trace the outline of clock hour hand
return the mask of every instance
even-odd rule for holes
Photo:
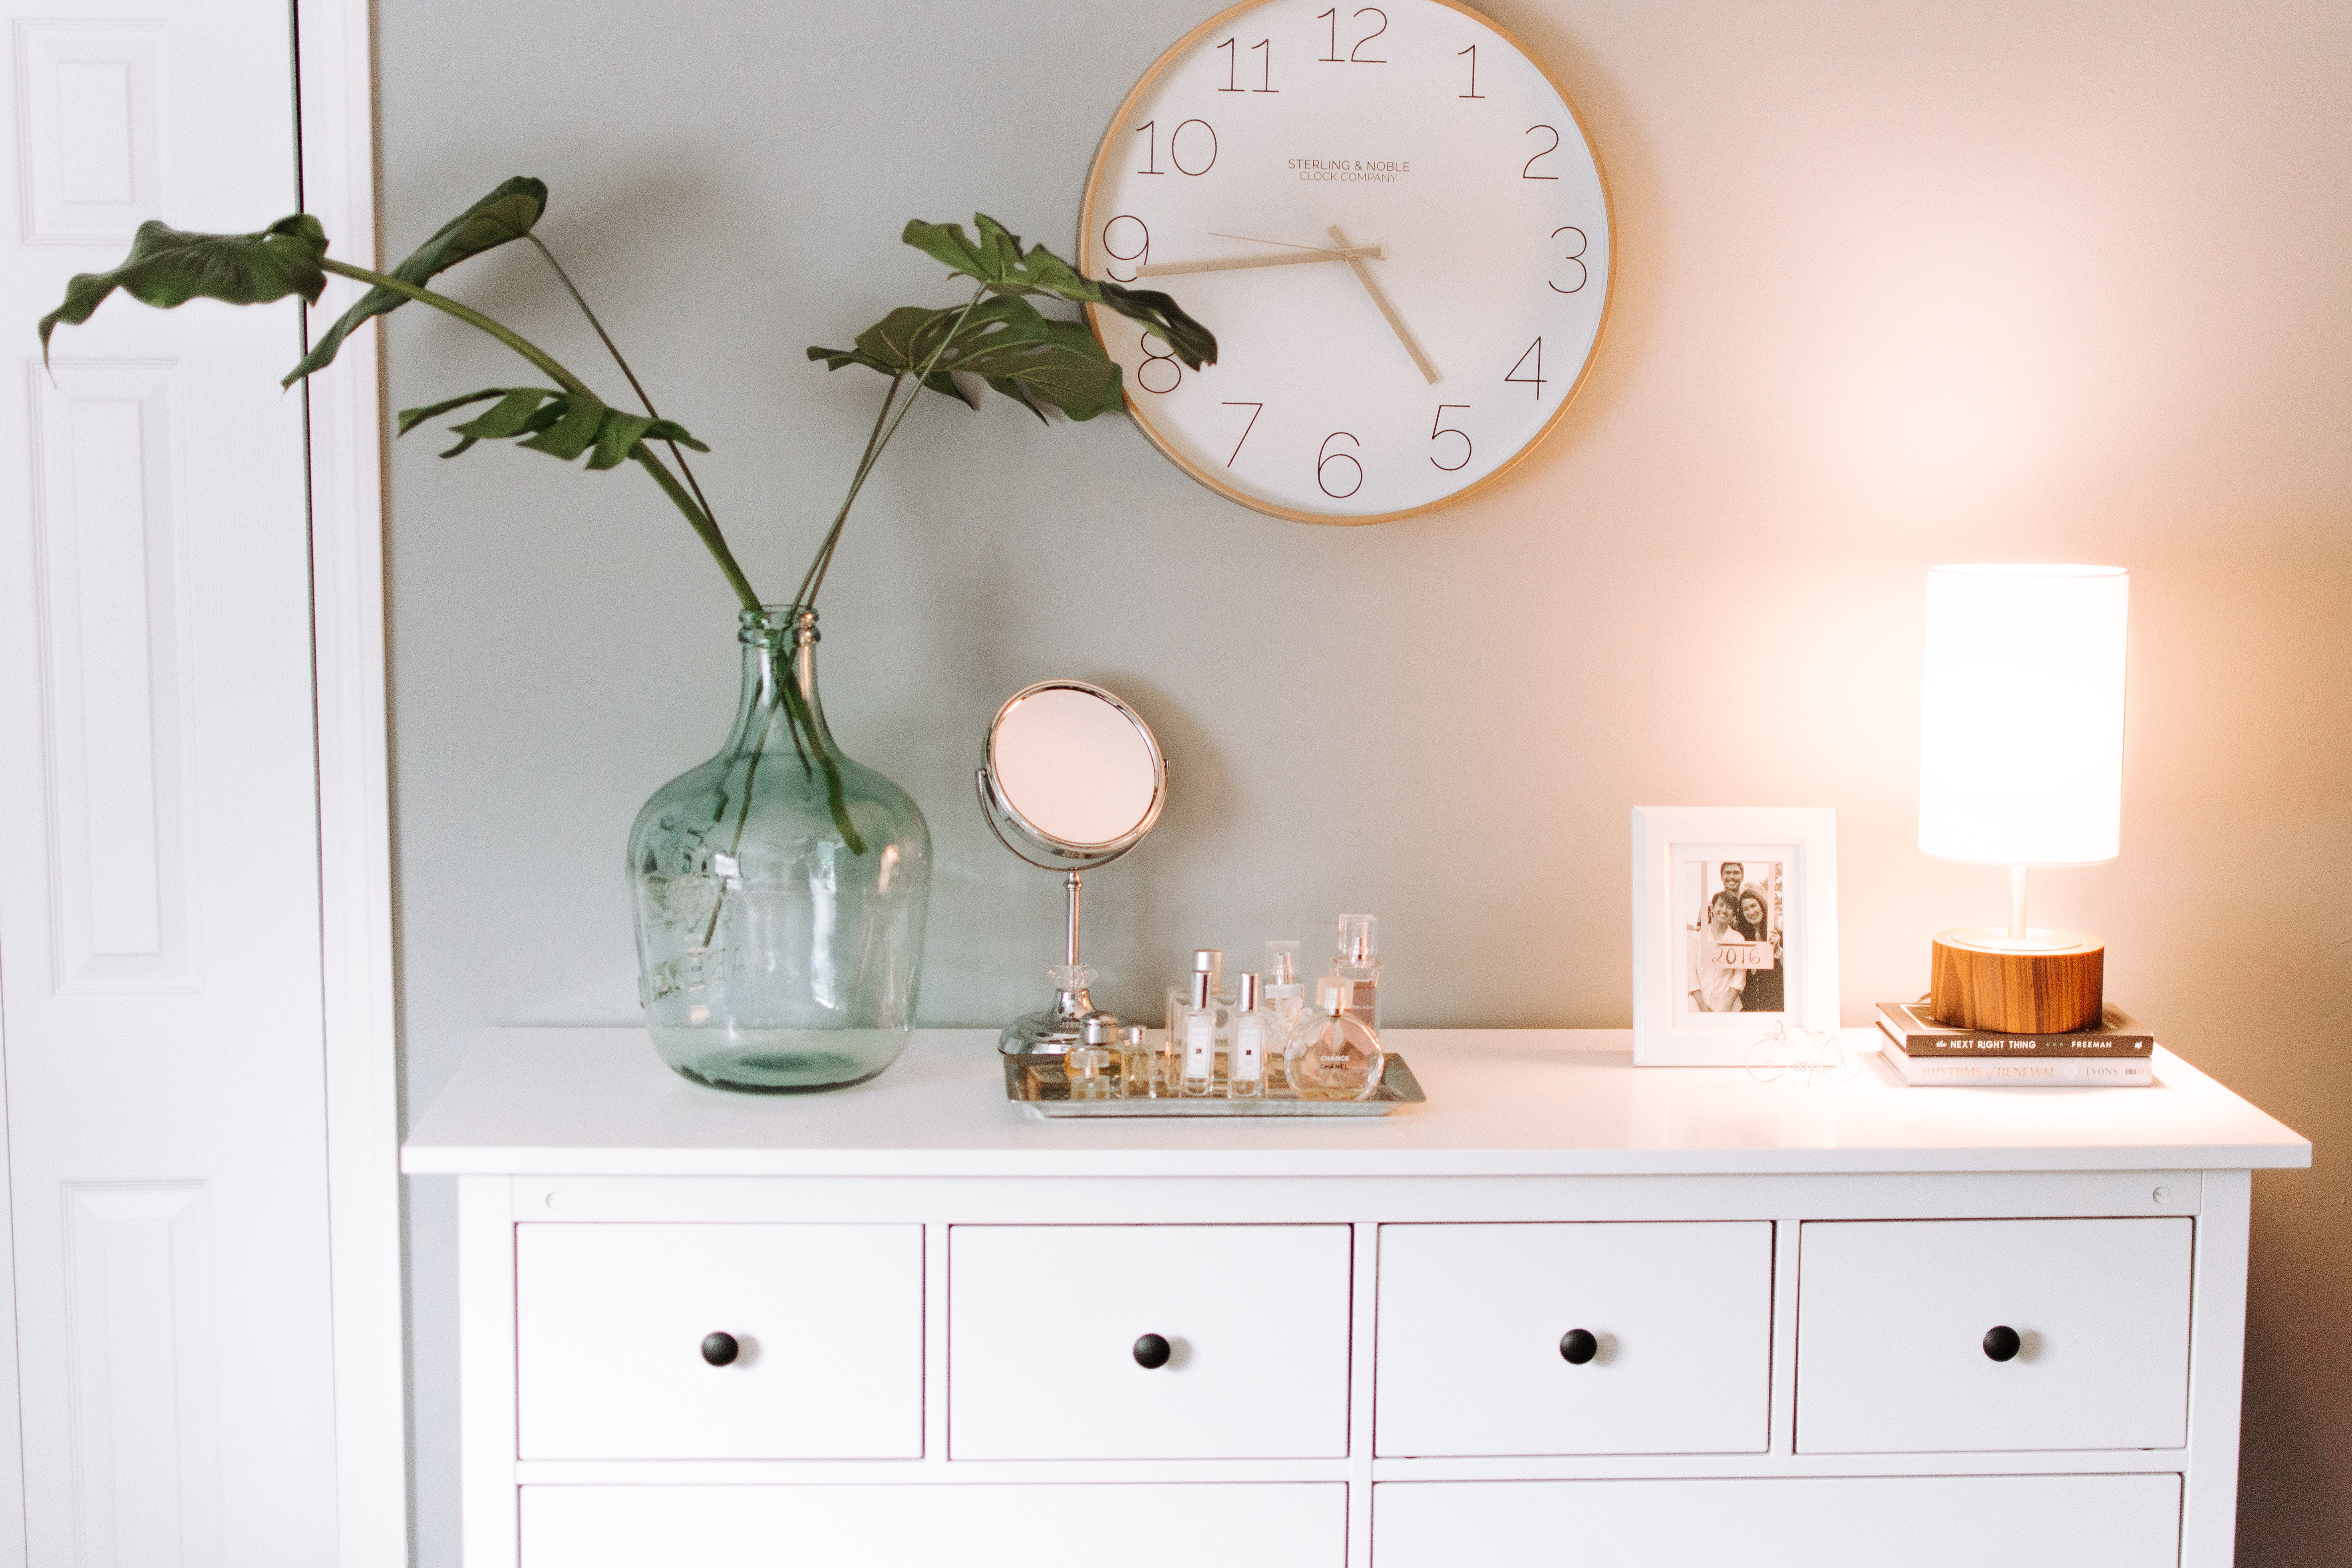
[[[1136,275],[1139,278],[1292,265],[1355,260],[1359,257],[1381,258],[1382,254],[1379,247],[1361,249],[1328,250],[1317,247],[1299,247],[1298,253],[1255,257],[1227,258],[1199,261],[1150,264],[1138,268]]]
[[[1327,230],[1339,248],[1335,254],[1338,258],[1346,260],[1428,383],[1434,385],[1442,378],[1423,352],[1360,258],[1368,255],[1378,256],[1377,252],[1363,252],[1352,247],[1340,228],[1335,225]]]

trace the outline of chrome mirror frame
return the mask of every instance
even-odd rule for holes
[[[1087,682],[1065,679],[1034,682],[1004,700],[988,727],[974,783],[983,818],[997,839],[1016,858],[1041,869],[1063,872],[1066,896],[1066,963],[1055,973],[1055,998],[1050,1006],[1016,1019],[1000,1034],[999,1049],[1010,1053],[1063,1054],[1078,1042],[1085,1018],[1098,1015],[1087,992],[1091,976],[1081,963],[1080,917],[1083,873],[1115,861],[1139,843],[1160,818],[1167,799],[1169,765],[1155,735],[1140,715],[1111,691]],[[1006,795],[998,773],[997,742],[1005,720],[1021,702],[1050,690],[1073,690],[1107,704],[1130,723],[1148,749],[1153,773],[1152,793],[1147,810],[1136,825],[1110,840],[1087,844],[1064,839],[1043,829],[1024,816]]]

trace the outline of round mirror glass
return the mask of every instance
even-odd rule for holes
[[[998,795],[1024,827],[1050,849],[1078,851],[1105,847],[1138,835],[1148,826],[1159,803],[1162,773],[1156,744],[1139,719],[1108,692],[1074,683],[1046,685],[1018,696],[1002,711],[991,733],[988,762]]]

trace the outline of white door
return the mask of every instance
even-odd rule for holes
[[[3,0],[10,53],[0,125],[0,342],[14,345],[0,389],[0,1008],[20,1421],[23,1529],[0,1517],[0,1563],[23,1554],[35,1568],[316,1568],[337,1555],[322,1054],[320,891],[302,402],[276,384],[299,352],[297,305],[153,310],[118,295],[85,327],[60,329],[45,374],[32,327],[74,272],[114,266],[144,217],[194,230],[252,231],[298,207],[291,26],[285,0]]]

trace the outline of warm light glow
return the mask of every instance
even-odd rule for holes
[[[1930,856],[1969,862],[2027,865],[2078,864],[2110,859],[2118,855],[2128,576],[2120,567],[2054,565],[1968,565],[1934,567],[1928,578],[1918,846]]]

